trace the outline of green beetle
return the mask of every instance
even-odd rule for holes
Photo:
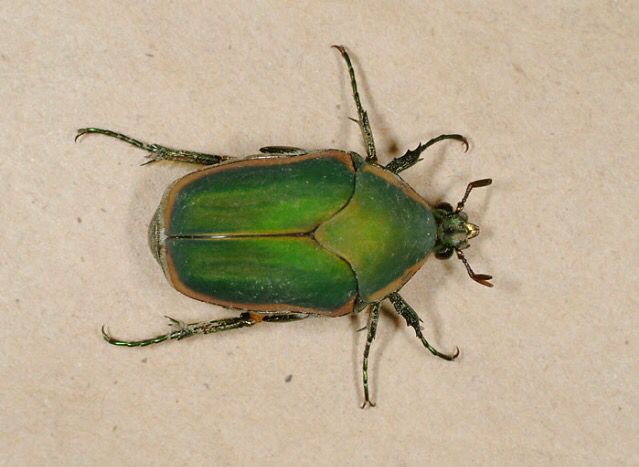
[[[361,129],[367,150],[366,159],[356,153],[339,150],[309,150],[280,146],[262,147],[261,154],[233,161],[233,157],[172,149],[156,144],[148,144],[113,131],[96,128],[79,129],[76,138],[89,133],[99,133],[119,139],[149,152],[149,162],[164,160],[190,162],[207,166],[178,180],[167,189],[149,227],[149,245],[170,283],[179,291],[192,298],[229,308],[246,310],[237,317],[187,324],[169,317],[173,328],[168,334],[137,341],[117,340],[103,330],[104,338],[111,344],[130,347],[146,346],[164,341],[246,327],[262,322],[282,322],[302,319],[312,315],[336,317],[369,309],[368,333],[363,362],[364,407],[371,403],[368,385],[368,355],[376,333],[381,301],[387,298],[431,353],[446,360],[453,360],[460,353],[446,354],[437,350],[423,337],[419,317],[398,292],[421,266],[432,251],[438,259],[450,258],[454,252],[463,263],[470,277],[482,285],[491,286],[491,276],[473,273],[462,251],[479,231],[462,210],[472,189],[489,185],[490,178],[471,182],[455,210],[448,202],[432,207],[397,175],[417,163],[422,152],[435,143],[446,139],[459,140],[468,149],[467,139],[457,134],[441,135],[383,166],[379,164],[367,114],[361,104],[353,67],[344,47],[335,45],[347,64]]]

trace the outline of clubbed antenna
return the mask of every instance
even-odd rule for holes
[[[471,191],[475,188],[484,187],[492,184],[492,179],[480,179],[482,180],[477,180],[470,183],[468,185],[464,195],[461,200],[457,205],[455,212],[459,212],[463,210],[465,203],[468,198]]]
[[[493,287],[493,284],[489,282],[492,278],[492,276],[484,274],[477,274],[473,271],[463,253],[461,250],[457,249],[456,252],[458,259],[462,261],[467,271],[470,278],[474,280],[480,284],[489,287]]]

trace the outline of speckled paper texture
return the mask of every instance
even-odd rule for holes
[[[0,463],[7,466],[56,465],[434,465],[639,465],[638,325],[639,229],[637,218],[639,159],[639,8],[637,2],[168,2],[4,2],[0,3],[0,283]],[[402,177],[430,202],[457,202],[469,181],[492,176],[494,184],[471,195],[466,212],[483,229],[466,254],[475,271],[494,275],[493,290],[472,283],[459,261],[429,260],[401,292],[422,317],[425,335],[442,350],[462,349],[455,363],[433,358],[386,304],[371,355],[371,390],[378,407],[364,410],[360,371],[367,315],[266,325],[137,350],[107,346],[99,332],[104,323],[117,338],[141,338],[167,331],[165,315],[191,322],[235,314],[188,298],[170,288],[147,246],[146,228],[167,184],[194,168],[186,164],[157,163],[143,167],[144,152],[106,137],[88,136],[73,144],[77,127],[104,127],[173,147],[234,155],[253,154],[265,144],[364,151],[358,127],[347,118],[356,116],[345,68],[333,43],[350,49],[382,163],[441,133],[462,133],[472,142],[467,154],[457,142],[440,143]]]

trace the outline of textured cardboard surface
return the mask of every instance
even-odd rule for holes
[[[639,463],[638,332],[639,225],[636,217],[639,136],[639,10],[636,2],[376,2],[366,6],[328,2],[145,2],[3,2],[0,6],[0,181],[0,320],[0,417],[0,461],[5,465],[199,465],[631,465]],[[430,260],[402,292],[424,319],[425,334],[441,349],[462,348],[462,358],[451,364],[431,357],[389,309],[383,314],[371,362],[374,409],[362,411],[360,373],[366,315],[271,325],[141,349],[119,349],[104,344],[98,330],[104,322],[117,337],[136,338],[166,331],[165,314],[189,321],[233,314],[186,298],[168,287],[146,245],[146,227],[166,184],[193,169],[186,165],[157,164],[140,168],[144,153],[99,135],[72,143],[76,127],[105,127],[178,148],[247,155],[268,144],[363,150],[358,128],[346,118],[355,114],[344,66],[331,44],[343,43],[351,49],[380,153],[385,160],[443,132],[460,132],[473,141],[468,155],[454,142],[436,146],[404,178],[429,200],[457,201],[469,180],[492,176],[495,186],[474,193],[466,209],[483,230],[467,254],[476,271],[494,274],[494,290],[471,283],[459,262]]]

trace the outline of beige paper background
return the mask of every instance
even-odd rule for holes
[[[192,2],[5,2],[0,3],[0,240],[1,374],[0,462],[9,465],[638,465],[638,247],[639,9],[637,2]],[[458,262],[429,261],[402,292],[424,319],[425,333],[442,349],[462,348],[462,358],[451,364],[430,356],[390,309],[383,315],[372,355],[372,389],[377,408],[361,411],[360,371],[366,315],[265,326],[142,349],[119,349],[104,344],[98,329],[105,322],[116,336],[135,338],[165,332],[164,314],[189,321],[232,314],[182,296],[169,287],[146,246],[146,226],[166,185],[193,167],[167,164],[140,167],[144,153],[99,135],[73,144],[74,130],[85,125],[109,128],[173,147],[236,154],[253,154],[260,146],[278,144],[363,150],[358,128],[346,118],[355,114],[344,67],[332,43],[346,44],[352,53],[383,161],[442,132],[462,132],[472,140],[468,155],[455,143],[437,145],[404,177],[429,200],[458,200],[469,180],[491,176],[495,186],[473,193],[467,211],[483,230],[467,254],[476,271],[494,274],[494,290],[472,284]]]

